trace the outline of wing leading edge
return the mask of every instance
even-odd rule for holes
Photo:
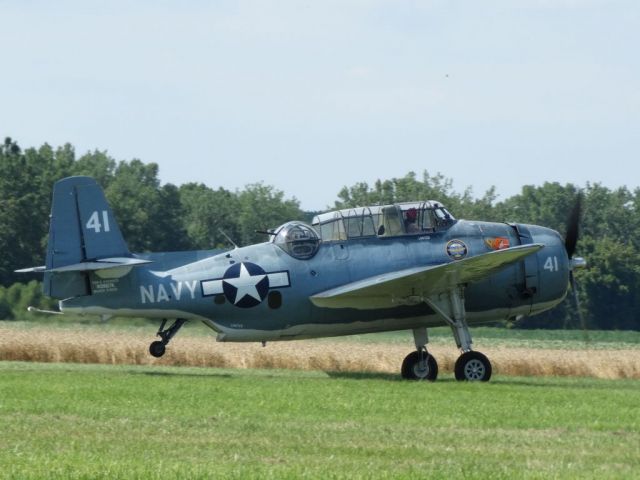
[[[424,298],[449,290],[455,286],[481,280],[497,272],[508,265],[515,263],[543,248],[544,244],[529,244],[486,253],[440,265],[411,268],[367,278],[313,295],[309,298],[316,306],[330,308],[353,308],[362,310],[386,308],[422,302]]]

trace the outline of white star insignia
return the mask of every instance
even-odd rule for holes
[[[260,302],[263,300],[257,290],[256,285],[262,281],[267,276],[266,274],[254,275],[253,276],[249,273],[244,264],[241,264],[240,273],[239,277],[235,278],[225,278],[223,281],[231,285],[237,289],[234,305],[238,303],[247,295]]]

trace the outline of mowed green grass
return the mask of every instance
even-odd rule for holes
[[[640,474],[640,384],[636,381],[611,381],[576,379],[495,377],[489,384],[461,383],[446,379],[433,383],[401,382],[397,376],[266,370],[241,370],[0,362],[0,478],[465,478],[638,478]]]

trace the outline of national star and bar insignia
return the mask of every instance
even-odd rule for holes
[[[272,272],[268,273],[257,264],[249,262],[242,262],[230,266],[225,272],[222,278],[201,281],[202,296],[209,296],[223,294],[230,303],[241,308],[250,308],[259,305],[266,297],[271,288],[290,287],[289,271]]]

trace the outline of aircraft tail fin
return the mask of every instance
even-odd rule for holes
[[[54,185],[46,261],[46,266],[21,271],[44,271],[44,293],[52,297],[61,299],[75,296],[92,294],[88,272],[123,266],[134,266],[150,262],[132,257],[102,189],[92,177],[76,176],[60,180]]]
[[[109,257],[128,257],[130,253],[102,189],[93,178],[79,176],[65,178],[55,183],[54,187],[46,265],[47,270],[97,259]]]

